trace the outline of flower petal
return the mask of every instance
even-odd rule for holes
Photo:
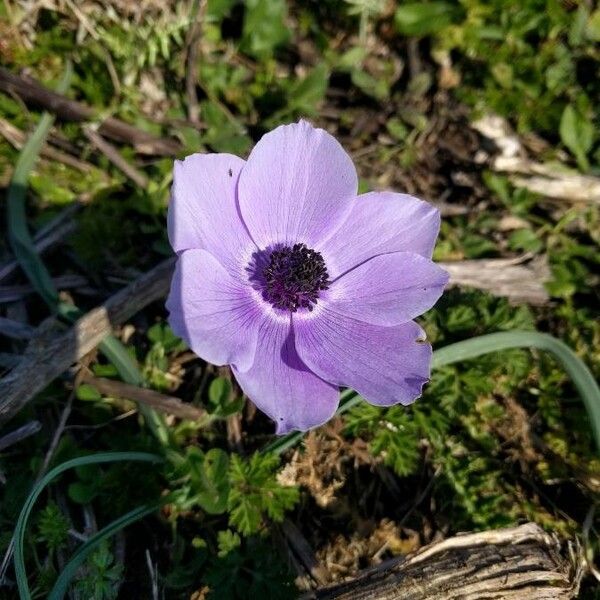
[[[186,250],[179,257],[166,306],[170,313],[169,322],[174,332],[183,339],[198,356],[215,365],[235,364],[241,371],[249,369],[254,359],[260,323],[265,317],[252,294],[252,290],[229,275],[223,266],[206,250]]]
[[[319,249],[325,258],[330,276],[335,278],[368,259],[380,254],[402,251],[417,253],[427,258],[431,258],[440,226],[440,217],[439,210],[430,204],[409,195],[390,192],[371,192],[357,197],[354,202],[352,211],[346,220],[330,239]]]
[[[430,345],[422,341],[425,336],[421,328],[413,322],[391,327],[383,327],[362,322],[323,308],[317,316],[304,318],[294,318],[295,344],[299,355],[306,365],[318,375],[329,382],[354,389],[370,403],[381,406],[388,406],[399,403],[410,404],[421,394],[422,387],[429,379],[432,350]]]
[[[204,249],[208,251],[231,272],[240,272],[242,262],[255,247],[240,216],[236,199],[236,190],[240,172],[245,163],[241,158],[230,154],[193,154],[180,161],[175,161],[172,194],[167,215],[169,239],[174,250],[178,253],[190,249]]]
[[[345,219],[351,209],[357,190],[357,175],[351,159],[334,137],[323,130],[314,128],[307,122],[301,121],[296,124],[281,126],[263,136],[252,151],[240,175],[238,197],[242,217],[258,247],[265,248],[272,244],[302,242],[313,248],[317,242],[326,240]]]
[[[374,257],[349,271],[331,284],[324,300],[330,302],[335,312],[370,323],[389,326],[404,323],[424,313],[436,303],[448,281],[448,273],[428,259],[418,254],[406,252],[395,252]]]
[[[277,434],[283,434],[295,429],[304,431],[322,424],[331,418],[337,409],[339,398],[339,391],[337,387],[325,382],[309,370],[299,357],[295,349],[289,319],[284,321],[268,320],[264,322],[259,335],[260,340],[252,367],[245,372],[233,369],[236,378],[244,391],[257,407],[277,423]]]

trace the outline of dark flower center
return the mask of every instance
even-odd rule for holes
[[[326,266],[321,254],[301,243],[297,243],[292,246],[277,246],[257,262],[257,278],[260,282],[264,298],[276,308],[293,312],[301,308],[312,310],[318,299],[320,291],[328,288],[329,281]]]

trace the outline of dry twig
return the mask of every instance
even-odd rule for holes
[[[132,145],[139,153],[146,154],[171,156],[175,155],[181,150],[181,146],[176,140],[159,138],[113,117],[102,118],[98,115],[97,111],[85,104],[70,99],[63,95],[48,89],[31,77],[17,75],[0,66],[0,90],[8,94],[15,94],[27,103],[38,106],[53,113],[62,120],[79,122],[94,121],[99,121],[98,133],[111,139]]]
[[[29,422],[15,430],[5,435],[0,438],[0,452],[13,445],[40,431],[41,427],[41,423],[36,420]]]
[[[119,381],[102,378],[97,378],[86,372],[82,380],[91,385],[101,393],[114,397],[129,399],[145,405],[155,410],[163,413],[170,414],[182,419],[186,419],[197,420],[204,419],[209,415],[203,410],[190,404],[185,403],[179,398],[163,394],[150,389],[130,385]]]
[[[73,203],[63,210],[44,227],[37,232],[34,237],[34,248],[39,255],[59,242],[76,228],[77,222],[73,217],[80,208],[80,203]],[[0,266],[0,281],[14,273],[19,267],[19,263],[13,259]]]
[[[83,129],[84,133],[91,143],[101,152],[119,169],[140,188],[147,189],[148,181],[146,176],[127,161],[118,151],[113,145],[108,142],[96,131],[92,127],[86,126]]]
[[[46,143],[41,150],[41,156],[47,159],[57,161],[72,167],[84,173],[88,173],[93,169],[92,165],[66,153],[56,149]],[[16,148],[20,150],[25,144],[28,136],[22,131],[7,121],[0,118],[0,134]]]

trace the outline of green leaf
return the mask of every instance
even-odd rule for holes
[[[337,60],[337,68],[341,70],[350,70],[357,67],[368,55],[368,51],[364,48],[360,46],[356,46],[343,53]]]
[[[94,387],[89,384],[80,384],[76,391],[76,395],[77,399],[84,401],[98,401],[102,400],[102,395]]]
[[[396,11],[395,16],[395,22],[397,30],[404,35],[415,36],[423,36],[440,31],[449,25],[460,15],[460,11],[456,5],[446,2],[437,2],[423,3],[402,4]]]
[[[504,62],[500,62],[495,64],[491,68],[491,73],[502,88],[509,89],[513,86],[513,82],[514,76],[513,67],[509,64]]]
[[[230,523],[241,533],[247,536],[258,532],[262,524],[265,515],[278,522],[283,520],[285,512],[293,507],[297,501],[299,496],[297,488],[291,487],[284,487],[279,484],[276,478],[276,471],[279,465],[279,458],[271,454],[260,454],[256,453],[247,462],[234,454],[231,459],[229,476],[231,484],[228,505]]]
[[[218,556],[221,558],[225,557],[230,552],[240,547],[241,543],[240,535],[233,531],[228,529],[229,530],[219,531],[218,534]]]
[[[543,249],[543,243],[531,229],[521,229],[515,231],[510,235],[509,242],[510,249],[536,253]]]
[[[114,555],[110,550],[108,542],[104,540],[88,557],[73,585],[73,596],[77,598],[94,598],[94,600],[116,600],[124,569],[124,564],[116,559]]]
[[[231,382],[229,379],[222,377],[216,377],[211,383],[208,390],[209,410],[213,415],[223,418],[239,412],[243,408],[244,402],[243,398],[234,396],[232,392],[233,390]]]
[[[208,392],[208,399],[212,409],[215,410],[227,404],[231,395],[232,387],[230,380],[224,377],[217,377],[210,384]]]
[[[238,0],[207,0],[207,17],[212,20],[217,21],[221,20],[230,13],[232,9],[237,3]]]
[[[245,5],[245,15],[243,27],[242,50],[257,58],[265,59],[271,56],[276,48],[286,42],[289,38],[289,30],[285,23],[287,8],[285,0],[246,0]]]
[[[586,35],[588,39],[594,42],[600,42],[600,7],[591,14],[588,20],[586,27]]]
[[[380,416],[381,420],[371,444],[371,450],[375,456],[382,456],[385,464],[393,468],[398,475],[405,476],[412,474],[418,466],[420,454],[419,447],[419,428],[410,417],[405,407],[401,406],[390,409]]]
[[[260,507],[260,501],[257,497],[252,497],[235,492],[232,496],[231,500],[229,520],[231,524],[237,528],[242,534],[247,536],[256,533],[260,528],[262,521],[262,515]]]
[[[90,553],[97,549],[103,542],[114,535],[127,526],[157,511],[161,506],[160,502],[155,504],[144,505],[135,509],[116,519],[108,525],[88,539],[73,555],[65,567],[56,581],[54,586],[48,596],[48,600],[63,600],[66,594],[70,582],[73,578]],[[31,597],[22,595],[21,598],[26,600]]]
[[[73,482],[68,487],[68,495],[73,501],[79,504],[88,504],[98,495],[98,491],[95,485],[82,482]]]
[[[386,127],[388,131],[395,139],[399,141],[404,141],[408,137],[409,131],[405,124],[401,120],[396,117],[391,117],[386,123]]]
[[[95,464],[89,465],[84,465],[76,467],[75,471],[78,477],[81,481],[93,483],[97,483],[100,479],[102,475],[102,471],[99,466]]]
[[[329,69],[323,62],[313,69],[301,80],[293,84],[288,91],[289,102],[288,103],[288,110],[293,110],[307,114],[315,114],[318,103],[324,99],[327,89],[329,78]]]
[[[228,476],[229,462],[229,457],[223,450],[216,448],[211,449],[205,454],[193,447],[188,455],[191,472],[191,480],[198,504],[209,514],[220,514],[226,511],[229,492],[229,480]]]
[[[570,45],[576,47],[582,44],[584,37],[589,15],[588,9],[584,4],[580,4],[574,16],[571,21],[571,26],[568,33],[568,37]]]
[[[239,412],[244,406],[244,399],[240,397],[236,397],[233,393],[233,388],[230,380],[225,377],[218,377],[211,382],[208,391],[209,412],[217,417],[224,418]]]
[[[170,327],[165,323],[157,323],[148,329],[147,336],[149,340],[156,344],[162,345],[167,353],[177,348],[184,347],[180,338],[175,335]]]
[[[366,94],[377,99],[382,100],[388,97],[389,93],[389,88],[386,82],[382,79],[376,79],[368,73],[360,68],[356,68],[351,71],[351,80],[354,85]]]
[[[570,103],[565,108],[562,115],[559,129],[562,142],[574,155],[581,170],[586,171],[589,169],[589,163],[587,158],[587,154],[592,147],[594,130],[593,124],[576,110]]]
[[[55,503],[51,501],[43,510],[40,515],[38,524],[39,540],[45,543],[50,550],[55,550],[63,547],[66,543],[70,526],[70,522],[66,518]]]

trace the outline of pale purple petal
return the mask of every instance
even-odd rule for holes
[[[322,424],[331,418],[337,409],[339,398],[339,391],[337,387],[327,383],[310,371],[297,355],[291,333],[289,318],[282,320],[268,320],[264,322],[260,332],[260,343],[257,348],[254,363],[250,369],[243,373],[234,367],[235,377],[244,391],[257,407],[276,422],[278,435],[297,429],[304,431]]]
[[[253,291],[241,282],[232,278],[221,264],[206,250],[186,250],[179,257],[166,306],[170,313],[169,322],[174,332],[183,339],[198,356],[215,365],[235,364],[240,371],[249,369],[254,359],[261,319],[265,318],[252,295]]]
[[[357,188],[357,175],[351,159],[334,137],[321,129],[315,129],[308,122],[301,121],[296,124],[281,126],[264,136],[253,149],[241,173],[238,188],[238,197],[241,214],[256,244],[262,248],[278,243],[293,243],[302,242],[311,247],[328,238],[346,218],[355,199]]]
[[[351,270],[332,283],[323,300],[328,303],[335,312],[367,322],[382,325],[396,325],[407,322],[429,310],[439,299],[448,280],[448,274],[429,259],[417,254],[406,252],[395,252],[374,257]]]
[[[239,272],[243,267],[242,263],[251,253],[255,247],[240,216],[236,199],[237,184],[240,172],[245,163],[242,159],[230,154],[194,154],[181,161],[175,161],[172,194],[167,216],[169,239],[174,250],[178,253],[188,249],[205,249],[215,256],[227,270],[233,273]]]
[[[438,210],[430,204],[408,195],[390,192],[372,192],[358,196],[355,200],[352,211],[346,220],[330,239],[318,248],[326,260],[330,276],[334,278],[376,255],[401,251],[412,252],[431,259],[440,224],[440,215]]]
[[[317,315],[304,318],[294,318],[295,343],[299,356],[310,369],[328,382],[354,389],[370,403],[381,406],[389,406],[397,403],[409,404],[418,397],[430,374],[431,346],[424,342],[425,334],[417,324],[412,322],[390,327],[384,327],[366,323],[338,314],[327,308],[322,308]]]

